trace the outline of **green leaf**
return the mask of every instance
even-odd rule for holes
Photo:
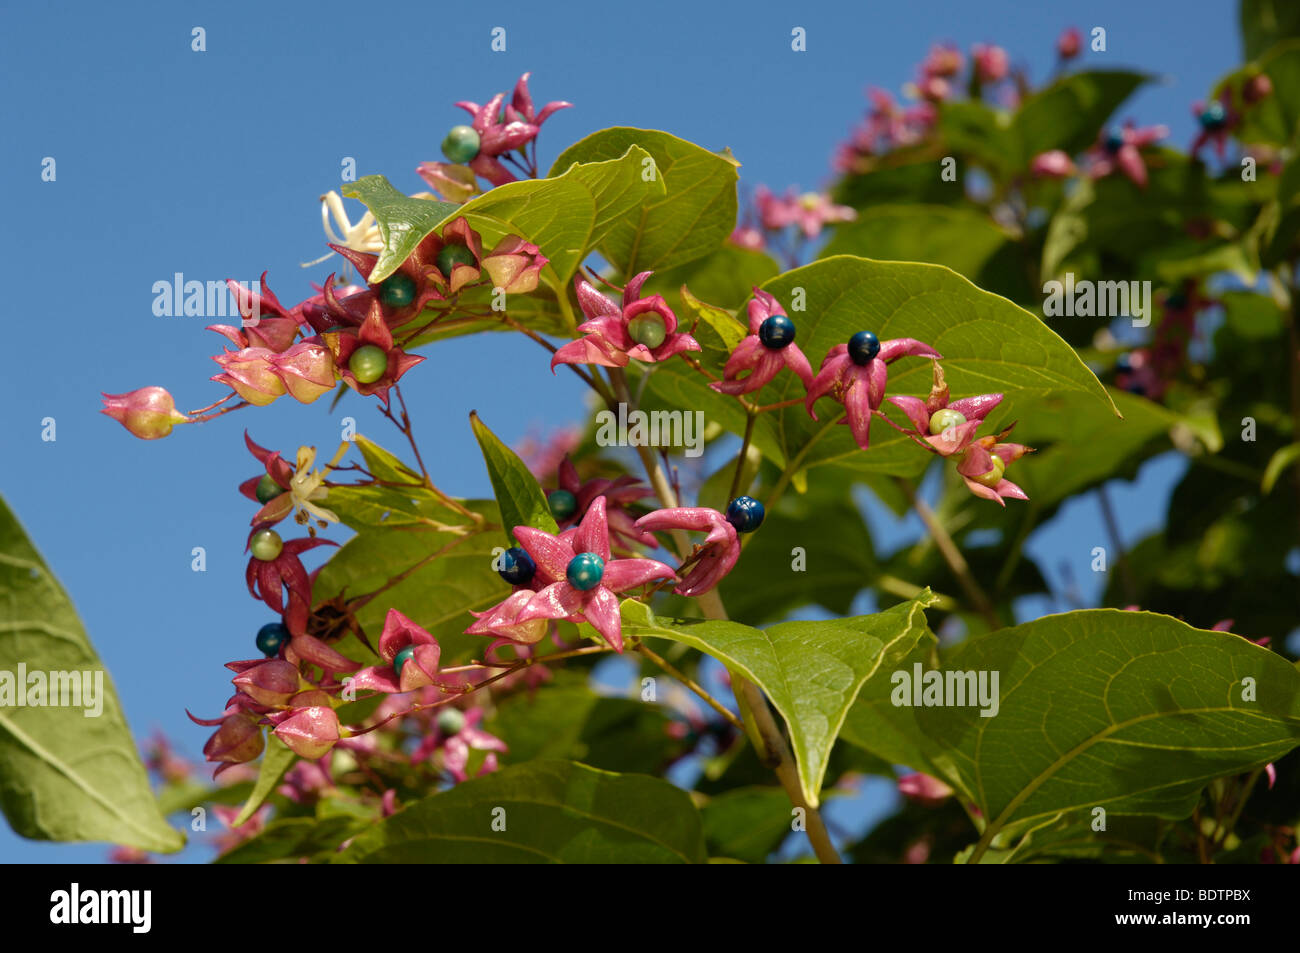
[[[1300,443],[1294,443],[1282,447],[1273,454],[1266,467],[1262,480],[1261,488],[1264,494],[1271,493],[1278,479],[1286,469],[1300,461]]]
[[[561,671],[540,692],[515,694],[501,702],[485,729],[508,743],[509,750],[499,756],[502,764],[518,764],[540,759],[579,760],[592,767],[606,771],[656,773],[680,745],[668,736],[666,715],[661,708],[633,699],[599,695],[589,686],[585,675]]]
[[[1239,10],[1243,47],[1243,59],[1255,60],[1281,40],[1300,37],[1300,9],[1290,0],[1241,0]]]
[[[338,549],[322,568],[312,588],[317,605],[345,592],[350,599],[377,590],[403,573],[410,573],[356,611],[355,618],[374,643],[390,608],[396,608],[439,639],[445,660],[461,658],[484,645],[482,639],[462,634],[470,620],[468,610],[484,610],[508,595],[509,588],[492,568],[494,549],[499,548],[497,516],[492,502],[466,501],[467,507],[483,516],[486,522],[477,528],[440,531],[395,532],[378,528],[364,529]],[[371,654],[351,636],[335,648],[359,660]]]
[[[871,537],[852,498],[848,473],[816,482],[805,495],[785,494],[779,505],[768,511],[760,532],[754,533],[746,544],[743,557],[721,584],[720,592],[732,618],[754,624],[769,622],[801,607],[816,603],[838,616],[846,614],[859,591],[875,582],[879,569],[875,559]],[[796,570],[793,565],[795,548],[801,550],[802,568]]]
[[[275,789],[293,763],[297,760],[297,756],[272,733],[269,738],[259,766],[259,772],[250,795],[235,820],[231,823],[230,827],[238,827],[248,821],[257,811]]]
[[[558,164],[547,179],[523,180],[499,186],[461,206],[404,197],[382,176],[365,176],[344,189],[344,194],[361,199],[376,217],[385,245],[370,279],[373,283],[391,275],[427,235],[437,231],[453,218],[464,216],[472,227],[481,234],[488,249],[507,235],[517,235],[537,245],[549,260],[554,284],[562,286],[593,247],[604,241],[611,228],[639,208],[647,196],[663,195],[664,183],[641,177],[645,153],[631,145],[623,150],[574,167]],[[564,175],[555,175],[556,169],[564,169]]]
[[[342,187],[342,195],[361,200],[375,217],[384,245],[370,278],[370,282],[378,282],[391,275],[411,254],[423,239],[456,214],[460,208],[458,204],[426,199],[412,198],[399,191],[383,175],[368,175]]]
[[[1032,414],[1022,415],[1011,438],[1036,448],[1037,452],[1018,461],[1010,478],[1023,488],[1034,505],[1045,508],[1117,475],[1128,463],[1170,448],[1170,442],[1158,439],[1181,427],[1199,434],[1213,453],[1223,444],[1214,421],[1208,421],[1209,430],[1202,430],[1202,424],[1145,398],[1111,388],[1110,397],[1123,416],[1121,421],[1095,401],[1077,394],[1048,397],[1036,403]],[[1002,412],[989,423],[990,432],[1013,418]]]
[[[729,312],[721,308],[704,302],[695,297],[684,284],[680,290],[683,303],[716,332],[727,350],[733,350],[747,334],[748,326]]]
[[[991,824],[986,838],[1003,829],[1029,827],[1062,812],[1103,807],[1109,812],[1183,818],[1191,812],[1200,789],[1212,778],[1239,773],[1280,757],[1300,743],[1300,672],[1280,656],[1233,634],[1198,630],[1178,620],[1154,613],[1095,608],[1050,616],[961,643],[943,656],[943,672],[998,673],[998,708],[994,717],[983,717],[978,706],[913,707],[891,703],[910,686],[876,681],[848,716],[844,736],[886,759],[940,776],[972,800]]]
[[[973,280],[994,255],[1008,242],[1008,235],[983,212],[975,208],[919,205],[877,205],[859,213],[856,222],[838,227],[819,257],[826,258],[838,255],[869,255],[880,260],[905,261],[922,261],[946,266]]]
[[[720,246],[735,227],[737,212],[736,183],[738,178],[736,162],[664,132],[616,126],[594,133],[565,150],[552,165],[551,175],[576,163],[593,163],[623,155],[638,146],[654,160],[637,171],[662,181],[663,191],[658,199],[647,197],[641,204],[610,223],[607,231],[593,242],[593,247],[626,276],[647,270],[658,271],[703,257]]]
[[[876,673],[891,668],[894,660],[906,655],[927,630],[923,610],[934,598],[926,589],[914,599],[873,615],[818,621],[791,621],[763,630],[728,621],[657,619],[646,605],[629,599],[623,603],[624,636],[667,638],[697,648],[748,678],[764,691],[787,722],[803,792],[810,804],[816,807],[831,750],[845,716],[864,684]]]
[[[1025,100],[1012,120],[1012,133],[1019,145],[1022,168],[1026,168],[1035,156],[1043,152],[1058,149],[1074,155],[1096,142],[1098,131],[1116,109],[1151,77],[1142,74],[1124,71],[1085,71],[1067,75]]]
[[[506,531],[512,540],[514,528],[520,526],[532,527],[554,534],[559,531],[545,495],[537,480],[518,455],[498,438],[481,420],[474,411],[470,413],[471,426],[481,448]]]
[[[31,839],[67,841],[104,841],[159,852],[174,852],[183,846],[184,838],[167,824],[157,804],[113,686],[67,596],[4,501],[0,497],[0,806],[15,832]],[[20,700],[33,703],[38,686],[45,700],[36,704],[17,704]],[[81,687],[88,681],[93,698],[82,695]]]
[[[735,789],[711,798],[702,809],[705,836],[711,856],[731,858],[753,864],[763,863],[791,832],[792,810],[788,797],[782,788],[749,786]]]
[[[475,779],[412,804],[363,833],[337,859],[342,863],[702,863],[707,859],[699,815],[687,793],[665,781],[647,776],[604,772],[573,762],[533,761]]]
[[[282,818],[272,821],[262,832],[234,847],[216,860],[217,864],[245,864],[264,863],[314,856],[318,861],[331,858],[338,846],[350,837],[369,826],[366,820],[339,814],[322,819],[300,817]]]

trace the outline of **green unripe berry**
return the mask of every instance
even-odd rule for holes
[[[415,300],[417,292],[417,285],[414,279],[402,272],[396,272],[380,284],[379,295],[381,302],[386,306],[394,308],[400,308],[408,306]]]
[[[257,483],[255,490],[256,499],[260,502],[264,504],[277,497],[286,491],[268,474],[264,474]]]
[[[945,408],[937,411],[930,417],[929,430],[931,434],[938,435],[949,428],[964,424],[968,421],[960,412]]]
[[[461,710],[454,708],[444,708],[439,713],[437,720],[438,729],[443,736],[457,735],[464,727],[466,719],[464,714]]]
[[[990,454],[990,458],[993,468],[986,473],[971,477],[976,482],[984,486],[991,488],[995,488],[1002,479],[1005,471],[1005,463],[997,454]]]
[[[253,535],[250,542],[250,550],[253,557],[262,561],[273,561],[280,555],[283,549],[283,541],[279,534],[271,529],[263,529]]]
[[[632,340],[651,349],[657,348],[665,341],[667,333],[666,325],[662,317],[656,313],[650,312],[639,315],[628,322],[627,329]]]
[[[480,148],[480,137],[477,131],[467,125],[459,125],[451,127],[442,143],[442,152],[450,162],[462,164],[469,162],[477,156]]]
[[[356,349],[351,356],[348,363],[349,369],[358,382],[362,384],[370,384],[382,378],[387,371],[388,359],[386,352],[380,347],[373,345],[365,345]]]
[[[440,272],[449,279],[455,266],[460,265],[477,266],[473,253],[465,244],[448,244],[436,255],[435,264]]]

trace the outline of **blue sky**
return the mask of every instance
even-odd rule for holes
[[[1162,76],[1124,110],[1143,124],[1166,122],[1182,145],[1193,137],[1189,106],[1240,58],[1234,2],[904,3],[656,3],[347,4],[326,0],[310,3],[5,4],[0,16],[0,64],[8,118],[0,156],[6,191],[5,257],[19,267],[7,286],[7,366],[0,378],[0,489],[72,597],[113,678],[138,737],[160,726],[196,757],[207,733],[184,720],[184,707],[212,715],[230,693],[224,661],[250,656],[253,633],[268,618],[242,584],[248,509],[236,486],[257,470],[240,442],[243,427],[267,447],[337,446],[340,417],[353,414],[361,431],[397,448],[396,434],[372,407],[351,396],[335,412],[282,400],[270,408],[240,412],[154,442],[137,441],[98,411],[98,394],[162,384],[186,410],[217,400],[224,388],[207,381],[223,340],[201,329],[210,319],[153,316],[151,285],[178,272],[196,280],[252,279],[264,269],[283,300],[299,301],[331,266],[298,267],[324,252],[316,199],[339,184],[340,162],[354,156],[360,174],[383,172],[400,188],[417,191],[416,163],[435,158],[446,127],[464,120],[454,100],[485,100],[531,69],[536,100],[569,99],[577,105],[548,121],[539,143],[543,168],[569,143],[608,124],[662,128],[711,148],[732,147],[746,185],[817,187],[828,182],[830,154],[864,109],[866,84],[898,90],[933,41],[999,42],[1040,81],[1052,68],[1054,38],[1066,25],[1107,29],[1108,53],[1084,55],[1089,68],[1137,67]],[[490,490],[465,416],[474,408],[507,441],[578,416],[580,385],[571,375],[552,376],[534,344],[497,335],[440,344],[404,387],[430,467],[441,486],[466,496]],[[1070,504],[1029,546],[1051,566],[1067,559],[1085,584],[1086,554],[1072,539],[1095,533],[1096,502],[1086,497]],[[1127,543],[1154,527],[1178,464],[1155,463],[1115,498]],[[36,862],[102,860],[104,848],[26,843],[0,825],[0,860]],[[507,52],[490,51],[490,30],[507,29]],[[790,52],[794,26],[807,30],[807,53]],[[207,572],[191,572],[191,550],[206,548]],[[41,182],[42,158],[56,159],[57,181]],[[206,30],[206,53],[190,50],[193,27]],[[41,441],[45,417],[56,419],[57,440]]]

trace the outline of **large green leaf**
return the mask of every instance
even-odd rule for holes
[[[612,159],[638,147],[653,158],[654,167],[643,166],[646,175],[663,182],[660,197],[645,197],[638,210],[627,212],[610,223],[608,230],[591,244],[624,274],[661,270],[692,261],[717,249],[735,227],[737,211],[737,162],[727,157],[707,150],[665,132],[616,126],[593,134],[566,149],[552,165],[551,176],[575,163],[593,163]]]
[[[506,742],[510,749],[499,757],[503,764],[517,764],[539,759],[571,759],[607,771],[655,773],[682,744],[673,740],[666,731],[667,723],[663,709],[639,700],[596,694],[582,673],[560,671],[539,692],[516,694],[502,701],[484,728]]]
[[[481,420],[476,413],[471,413],[471,424],[483,454],[506,532],[513,538],[514,528],[521,525],[536,528],[555,534],[558,529],[547,500],[538,482],[519,456],[499,439]]]
[[[570,168],[570,163],[555,166],[564,173],[544,179],[518,181],[494,188],[462,206],[403,196],[382,176],[365,176],[345,188],[344,194],[361,199],[374,214],[386,243],[370,279],[377,282],[393,273],[423,239],[455,217],[464,216],[483,237],[486,249],[508,235],[518,235],[536,244],[550,261],[549,270],[560,285],[567,281],[590,250],[605,241],[611,229],[638,209],[647,198],[663,194],[664,182],[641,177],[645,153],[633,143],[623,149]]]
[[[973,208],[930,205],[876,205],[859,213],[855,222],[837,228],[820,257],[828,257],[844,254],[869,256],[879,260],[920,261],[944,265],[972,279],[977,277],[981,269],[1008,241],[1008,235],[993,222],[985,212]]]
[[[267,863],[302,858],[312,858],[319,862],[329,859],[340,844],[367,826],[366,820],[345,815],[335,815],[322,819],[306,817],[277,818],[257,835],[237,845],[218,858],[216,864],[244,864]]]
[[[944,355],[943,365],[953,397],[992,392],[1007,394],[1006,407],[1021,417],[1031,414],[1037,401],[1051,394],[1075,394],[1094,399],[1113,412],[1114,406],[1103,386],[1064,340],[1034,315],[941,266],[836,256],[782,274],[763,286],[789,309],[797,287],[806,294],[806,312],[792,311],[802,348],[815,367],[832,346],[847,341],[857,330],[872,329],[882,338],[912,337],[928,343]],[[828,399],[816,405],[821,422],[813,422],[801,404],[759,416],[753,444],[776,464],[797,469],[836,463],[859,471],[916,476],[932,457],[879,419],[872,424],[870,450],[861,451],[846,428],[836,423],[843,412]],[[735,433],[743,433],[747,417],[737,402],[710,391],[703,377],[681,361],[657,367],[647,387],[652,401],[662,405],[702,409],[708,419]],[[903,357],[889,367],[889,393],[926,395],[932,379],[929,360]],[[756,396],[761,404],[801,399],[806,390],[794,373],[782,372]]]
[[[1202,786],[1213,778],[1250,769],[1282,756],[1300,743],[1300,672],[1283,658],[1236,635],[1195,629],[1176,619],[1154,613],[1096,609],[1049,616],[962,643],[944,655],[942,671],[998,674],[998,706],[994,717],[983,717],[979,707],[893,705],[889,679],[874,681],[847,718],[844,736],[883,758],[941,776],[970,799],[991,822],[986,838],[1007,827],[1029,827],[1063,812],[1100,807],[1115,813],[1187,817]]]
[[[658,778],[642,775],[609,773],[567,761],[535,761],[501,770],[416,802],[357,837],[337,861],[356,863],[700,863],[707,859],[699,815],[686,792]]]
[[[923,610],[934,598],[926,589],[914,599],[874,615],[815,621],[791,621],[763,630],[728,621],[657,619],[645,604],[629,600],[623,603],[624,635],[665,638],[686,644],[710,655],[762,688],[786,721],[798,767],[802,790],[809,803],[816,806],[831,750],[845,716],[864,684],[879,672],[887,671],[928,632]]]
[[[712,855],[740,860],[749,863],[762,863],[792,831],[792,810],[788,796],[781,788],[749,786],[731,790],[710,799],[701,810],[706,840]]]
[[[1251,61],[1258,58],[1281,40],[1300,37],[1300,7],[1290,0],[1241,0],[1239,7],[1240,24],[1242,35],[1244,58]]]
[[[805,494],[787,494],[778,505],[767,512],[761,531],[750,536],[743,557],[719,588],[731,617],[756,625],[780,618],[791,611],[815,603],[837,615],[846,615],[857,593],[874,582],[878,572],[871,536],[852,498],[849,474],[841,478],[815,482]]]
[[[155,800],[114,688],[71,603],[4,500],[0,498],[0,804],[14,831],[27,838],[66,841],[105,841],[162,853],[181,849],[185,839],[167,824]],[[81,694],[85,684],[95,697]]]
[[[1085,71],[1067,75],[1025,100],[1012,121],[1011,133],[1018,145],[1023,169],[1039,153],[1058,149],[1074,155],[1095,142],[1098,130],[1121,104],[1150,77],[1128,71]]]
[[[1117,475],[1129,463],[1170,448],[1169,440],[1158,440],[1180,428],[1196,433],[1213,453],[1223,444],[1213,419],[1189,418],[1143,397],[1112,389],[1109,394],[1124,418],[1119,420],[1097,402],[1078,395],[1055,396],[1036,403],[1033,413],[1022,417],[1012,437],[1039,450],[1016,465],[1013,477],[1037,506],[1046,507]],[[1012,420],[1006,413],[990,421],[990,427]]]
[[[384,243],[370,279],[376,282],[390,276],[415,249],[423,239],[455,215],[461,209],[458,204],[428,199],[412,198],[399,191],[383,175],[366,175],[341,188],[343,195],[361,200],[373,215]]]
[[[492,568],[493,550],[500,547],[498,516],[491,501],[466,501],[467,506],[484,517],[485,523],[477,528],[440,531],[422,528],[402,532],[381,528],[364,529],[335,552],[321,570],[312,587],[316,604],[345,592],[349,600],[377,590],[400,575],[409,573],[357,610],[354,615],[374,645],[389,609],[394,607],[431,632],[442,643],[444,659],[459,658],[484,645],[481,639],[461,634],[470,621],[469,610],[484,610],[508,595],[508,587]],[[339,649],[359,660],[366,651],[349,637]]]

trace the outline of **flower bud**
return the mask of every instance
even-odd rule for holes
[[[449,202],[464,203],[478,192],[475,173],[468,166],[436,162],[423,162],[417,168],[417,173],[441,196]]]
[[[163,387],[151,386],[120,395],[102,394],[104,406],[101,412],[110,416],[119,422],[134,435],[142,439],[157,439],[169,435],[174,424],[190,422],[190,418],[176,411],[172,396]]]
[[[269,359],[272,367],[278,374],[289,394],[296,400],[304,404],[312,402],[335,386],[335,366],[330,350],[317,340],[306,340],[294,345],[286,351]]]
[[[311,760],[318,759],[331,750],[340,737],[338,718],[333,709],[325,706],[314,706],[294,710],[274,728],[274,732],[279,739],[294,752],[304,758]]]
[[[549,262],[540,252],[539,248],[517,236],[507,236],[482,261],[483,269],[487,271],[495,287],[503,289],[506,293],[526,293],[535,290],[538,284],[540,269]]]
[[[299,676],[297,668],[288,662],[277,659],[264,662],[247,669],[235,677],[232,682],[238,689],[251,697],[261,705],[274,706],[284,705],[299,687]]]
[[[217,731],[209,739],[203,749],[206,759],[211,762],[244,763],[254,760],[263,752],[264,740],[257,716],[246,712],[238,712],[223,719]]]

